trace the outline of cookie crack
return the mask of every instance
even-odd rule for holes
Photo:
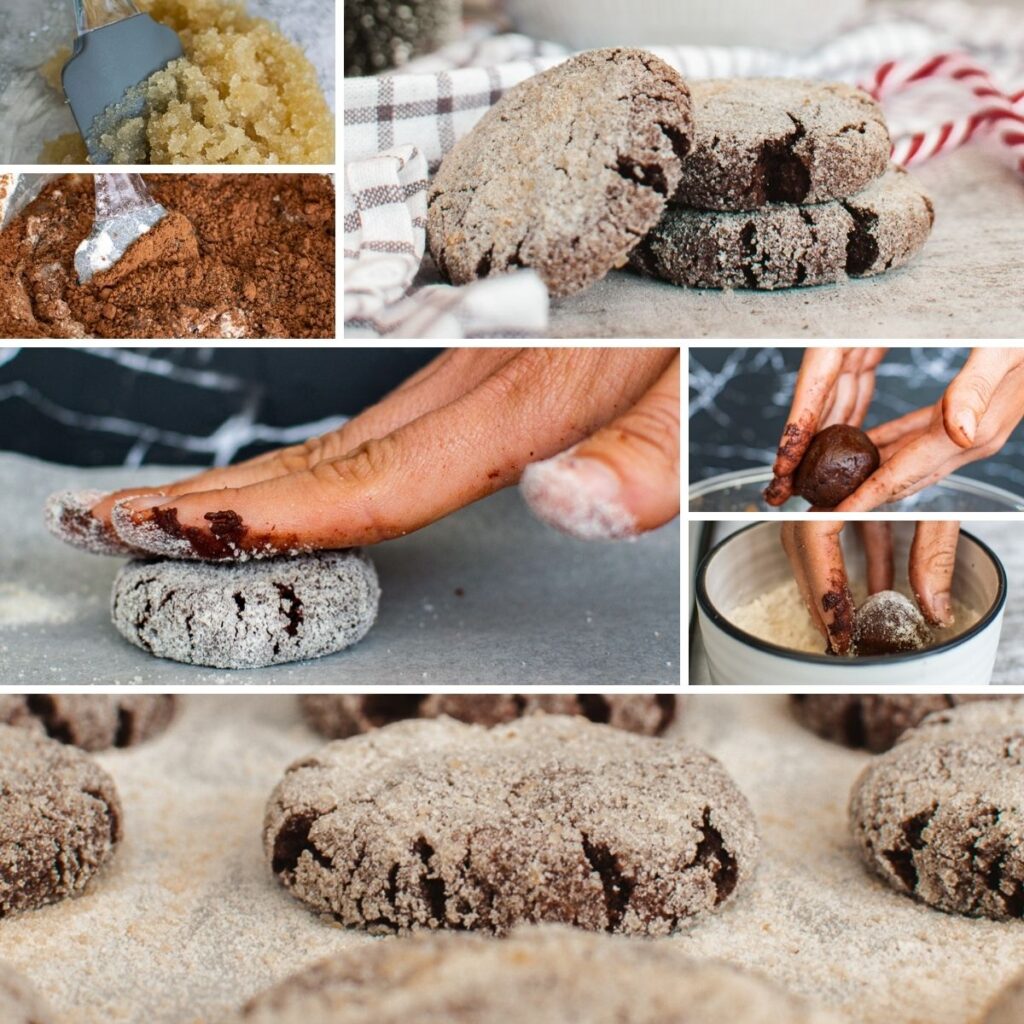
[[[706,806],[703,810],[702,823],[698,828],[702,835],[702,839],[698,844],[693,864],[703,866],[709,873],[716,892],[714,906],[718,906],[732,894],[738,881],[738,868],[736,859],[726,847],[720,831],[712,825],[710,808]]]
[[[854,277],[862,276],[873,267],[879,256],[879,247],[872,230],[878,219],[878,215],[871,211],[861,209],[843,200],[842,205],[853,221],[847,237],[846,259],[845,270],[848,275]]]
[[[610,932],[615,931],[621,922],[626,912],[635,887],[635,881],[624,874],[617,858],[606,844],[591,842],[587,833],[581,833],[582,845],[584,856],[593,873],[597,874],[600,879],[603,891],[607,921],[606,930]]]
[[[278,591],[281,599],[281,612],[288,620],[288,624],[283,631],[290,637],[296,637],[304,618],[303,603],[291,585],[275,583],[275,587]]]
[[[757,228],[753,222],[748,222],[741,231],[740,240],[742,251],[741,269],[746,287],[753,289],[757,289],[757,277],[755,271],[755,267],[758,261],[757,256]]]
[[[304,853],[308,853],[319,865],[328,869],[332,867],[332,861],[321,852],[309,838],[309,833],[320,815],[310,812],[292,814],[287,818],[275,835],[271,861],[272,872],[289,880],[293,878],[299,862]]]
[[[764,200],[770,202],[802,203],[810,191],[810,172],[804,160],[794,149],[806,135],[805,125],[794,114],[787,114],[793,125],[793,130],[781,138],[766,141],[761,146],[755,166],[755,179],[763,182]]]
[[[445,881],[439,874],[434,877],[430,877],[430,862],[436,852],[424,836],[419,836],[413,845],[413,851],[419,858],[423,866],[419,881],[421,893],[429,908],[431,916],[441,925],[446,923],[447,896],[447,890]]]
[[[923,834],[930,824],[937,810],[937,804],[933,804],[931,807],[905,820],[902,824],[901,829],[906,847],[882,851],[883,855],[889,863],[893,871],[904,885],[908,892],[915,892],[919,880],[919,876],[914,858],[914,852],[925,848],[926,844]]]

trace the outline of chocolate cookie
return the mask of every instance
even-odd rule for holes
[[[770,289],[837,282],[846,277],[870,277],[907,263],[925,244],[934,220],[932,203],[913,177],[894,165],[879,179],[858,194],[847,199],[810,206],[775,204],[747,213],[708,212],[672,207],[630,256],[633,268],[670,282],[691,287]]]
[[[173,695],[152,695],[53,694],[49,695],[0,695],[0,722],[30,729],[62,742],[90,751],[136,745],[164,731],[174,716],[176,699]]]
[[[660,734],[675,717],[677,698],[672,694],[439,694],[403,694],[315,694],[299,696],[300,705],[309,727],[330,738],[342,738],[365,732],[396,721],[412,718],[433,718],[443,714],[469,723],[491,726],[507,722],[536,711],[558,714],[581,715],[592,721],[605,723],[633,732],[652,735]]]
[[[580,718],[537,714],[490,730],[448,718],[399,722],[361,736],[336,741],[291,766],[270,799],[265,819],[263,848],[275,874],[296,897],[343,924],[383,932],[423,928],[473,929],[503,933],[519,922],[571,923],[583,928],[635,934],[668,934],[682,921],[721,906],[752,873],[760,841],[751,807],[715,759],[680,742],[637,736]]]
[[[846,198],[860,191],[885,172],[889,161],[891,143],[882,108],[865,92],[845,84],[783,78],[738,78],[697,81],[690,83],[694,118],[693,148],[684,160],[682,177],[672,202],[698,209],[732,211],[757,209],[771,202],[808,204]]]
[[[793,695],[791,699],[795,715],[802,724],[820,736],[837,743],[878,753],[890,749],[905,731],[915,726],[927,715],[934,711],[945,710],[964,702],[1003,699],[999,697],[986,695],[894,694],[829,694],[825,695]]]
[[[23,977],[4,964],[0,964],[0,1020],[7,1024],[55,1024],[55,1019],[34,987]]]
[[[506,1024],[529,1021],[547,1024],[775,1024],[829,1024],[835,1018],[813,1008],[758,975],[724,963],[691,959],[666,946],[559,927],[520,927],[504,939],[461,933],[423,934],[399,940],[358,946],[306,969],[250,1001],[240,1017],[251,1024]]]
[[[850,824],[864,860],[896,890],[947,912],[1001,919],[1024,918],[1024,700],[981,701],[933,713],[867,767],[853,787],[850,806]]]
[[[691,129],[689,92],[683,79],[664,62],[643,50],[605,49],[583,53],[510,89],[446,156],[430,190],[427,235],[431,252],[441,273],[456,285],[526,266],[538,271],[553,295],[563,296],[579,291],[626,262],[629,251],[658,220],[680,180],[681,162],[689,149]]]
[[[112,597],[112,619],[119,632],[130,642],[159,657],[187,663],[222,668],[253,668],[328,655],[355,644],[367,633],[375,620],[380,592],[373,564],[355,549],[240,564],[167,561],[133,561],[126,564],[115,578]]]
[[[112,854],[121,837],[121,805],[112,779],[87,753],[20,728],[0,725],[0,864],[0,917],[57,901],[80,892]]]
[[[1024,1019],[1024,974],[1021,974],[998,995],[984,1019],[984,1024],[1020,1024]]]

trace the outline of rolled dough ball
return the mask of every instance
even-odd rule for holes
[[[186,663],[227,669],[260,667],[333,654],[360,641],[376,619],[380,591],[374,566],[358,549],[243,563],[211,563],[191,561],[133,561],[126,564],[115,579],[112,597],[112,620],[125,639],[156,656]]]
[[[856,611],[855,624],[855,651],[860,656],[890,654],[922,649],[932,642],[932,634],[923,616],[915,603],[904,595],[895,591],[881,591],[870,596]]]
[[[834,508],[857,489],[880,466],[880,455],[876,446],[864,432],[855,427],[842,424],[835,424],[817,433],[811,441],[794,475],[794,491],[815,507]]]

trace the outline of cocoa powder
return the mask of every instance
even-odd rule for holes
[[[200,338],[261,337],[278,338],[333,337],[335,332],[335,201],[333,183],[325,175],[215,175],[145,175],[151,195],[173,214],[131,248],[115,267],[80,286],[73,267],[74,252],[91,228],[94,215],[93,181],[90,175],[65,175],[54,181],[0,234],[0,335],[10,338]]]

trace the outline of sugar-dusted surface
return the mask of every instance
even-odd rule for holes
[[[212,1024],[256,992],[329,953],[372,940],[325,923],[276,886],[264,867],[259,837],[265,799],[289,762],[318,747],[320,741],[300,724],[295,700],[288,697],[186,697],[182,715],[163,737],[138,748],[98,756],[117,782],[125,807],[125,840],[112,865],[80,899],[0,922],[0,957],[35,981],[69,1024]],[[934,911],[892,891],[863,868],[846,825],[847,794],[869,756],[822,741],[796,723],[781,697],[694,696],[673,732],[718,756],[754,805],[765,838],[762,857],[753,881],[729,905],[670,942],[686,953],[718,957],[761,970],[784,986],[844,1013],[850,1024],[980,1024],[985,1005],[1024,963],[1024,923],[966,919]]]
[[[38,615],[28,623],[15,605],[17,625],[0,619],[0,671],[13,687],[134,683],[161,686],[234,684],[415,686],[420,692],[449,684],[528,685],[671,685],[679,683],[679,529],[676,523],[629,543],[595,544],[569,538],[534,519],[515,490],[502,492],[412,535],[367,550],[378,571],[383,594],[377,623],[366,639],[352,649],[327,658],[256,670],[214,670],[157,659],[122,640],[109,621],[111,585],[121,562],[76,551],[48,536],[41,512],[46,496],[56,490],[154,485],[187,475],[187,468],[79,470],[0,453],[0,580],[41,598]]]

